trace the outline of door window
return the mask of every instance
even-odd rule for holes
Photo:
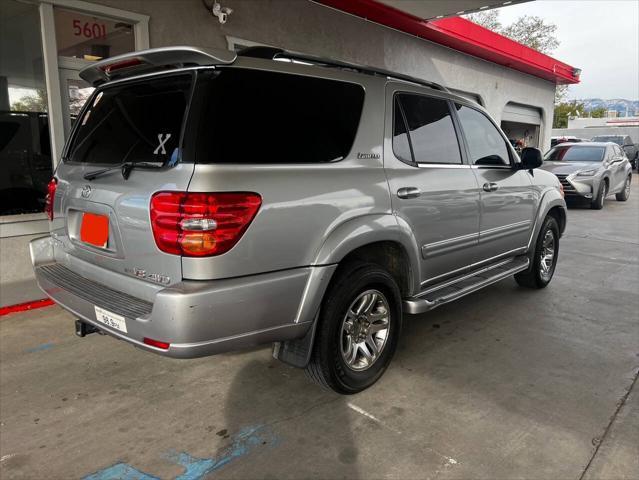
[[[458,104],[455,104],[460,122],[467,142],[470,153],[470,159],[472,164],[485,166],[510,166],[510,157],[506,142],[503,137],[491,121],[482,113],[475,109]]]
[[[454,127],[450,110],[446,100],[413,94],[398,94],[396,98],[396,108],[393,144],[395,155],[402,160],[411,162],[435,164],[462,164],[459,145]],[[403,136],[408,129],[408,141],[413,153],[412,158],[407,156],[406,143]],[[398,102],[407,122],[405,126],[398,124],[402,119],[397,107]]]

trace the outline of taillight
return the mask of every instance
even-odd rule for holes
[[[151,199],[150,211],[152,228],[156,244],[160,250],[168,253],[192,257],[199,257],[219,255],[228,251],[239,241],[255,216],[261,205],[261,198],[259,194],[247,192],[195,193],[184,192],[157,192]]]
[[[48,215],[49,220],[53,220],[54,214],[54,206],[55,194],[57,186],[57,180],[54,176],[50,181],[47,186],[47,193],[45,199],[45,205],[44,212]]]

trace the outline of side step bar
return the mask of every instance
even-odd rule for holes
[[[472,293],[482,288],[525,270],[529,267],[530,261],[527,256],[521,256],[512,260],[483,268],[469,275],[465,275],[457,280],[449,281],[443,286],[434,286],[414,297],[404,299],[403,304],[404,312],[411,314],[418,314],[423,313]]]

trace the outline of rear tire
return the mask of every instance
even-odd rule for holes
[[[605,199],[607,195],[608,187],[606,181],[603,179],[600,183],[597,195],[592,201],[591,206],[592,209],[601,210],[603,207]]]
[[[538,289],[545,288],[550,282],[553,276],[556,266],[559,250],[559,229],[558,224],[555,218],[551,216],[547,216],[544,221],[540,230],[535,246],[535,250],[531,260],[531,265],[526,271],[515,274],[515,280],[521,286]]]
[[[386,270],[375,264],[360,262],[354,262],[343,266],[337,271],[336,276],[322,302],[316,336],[310,361],[306,369],[307,375],[315,382],[338,393],[345,394],[357,393],[373,385],[383,374],[390,363],[396,349],[402,322],[401,297],[399,289],[394,279]]]
[[[631,181],[631,175],[628,175],[624,184],[624,186],[621,192],[617,193],[615,196],[617,201],[627,201],[629,197],[630,193]]]

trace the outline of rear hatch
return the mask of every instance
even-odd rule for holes
[[[158,191],[186,191],[194,169],[183,144],[183,137],[194,77],[193,71],[149,76],[143,79],[115,82],[95,91],[80,115],[55,176],[58,181],[54,197],[52,235],[59,240],[63,252],[57,259],[72,270],[81,270],[82,275],[102,283],[114,283],[112,272],[136,277],[157,285],[170,285],[182,280],[181,257],[160,251],[156,245],[151,225],[149,209],[151,197]]]

